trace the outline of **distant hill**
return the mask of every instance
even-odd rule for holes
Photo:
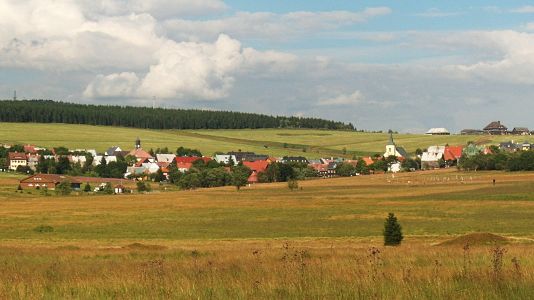
[[[62,123],[130,127],[148,129],[248,129],[271,128],[296,128],[342,130],[355,130],[354,125],[346,123],[316,118],[307,118],[276,116],[248,113],[224,111],[213,111],[190,109],[170,109],[124,106],[88,105],[60,102],[49,100],[25,100],[19,101],[5,100],[0,102],[0,122]]]

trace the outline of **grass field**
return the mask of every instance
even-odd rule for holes
[[[139,195],[49,197],[26,195],[13,196],[17,180],[13,177],[0,176],[0,240],[0,298],[144,298],[279,299],[354,298],[529,299],[534,297],[534,233],[531,219],[534,214],[534,173],[461,173],[450,169],[436,172],[409,173],[397,175],[381,175],[300,182],[302,190],[290,192],[284,184],[257,185],[238,192],[232,188],[151,193]],[[501,257],[495,245],[482,243],[465,249],[463,242],[442,246],[436,244],[470,232],[491,232],[509,238]],[[401,222],[406,239],[401,247],[383,248],[381,234],[384,220],[388,212],[394,212]],[[51,233],[35,229],[52,228]]]
[[[192,148],[197,148],[208,155],[212,155],[216,151],[226,152],[239,150],[263,153],[275,156],[294,155],[304,155],[311,158],[315,158],[323,156],[343,156],[343,149],[346,148],[350,155],[354,153],[360,155],[378,153],[382,153],[388,138],[388,134],[362,133],[341,131],[282,129],[237,130],[147,130],[128,128],[80,125],[17,123],[0,123],[0,143],[28,143],[46,147],[65,146],[71,148],[81,148],[96,149],[101,152],[113,145],[117,145],[126,149],[131,149],[137,136],[141,137],[144,149],[163,147],[174,149],[180,146]],[[491,144],[515,138],[523,141],[524,137],[494,136],[463,136],[459,135],[445,136],[431,136],[411,134],[395,135],[396,143],[410,152],[414,152],[418,148],[426,148],[431,145],[460,144],[465,144],[469,141],[476,141]],[[305,154],[302,149],[307,149]]]

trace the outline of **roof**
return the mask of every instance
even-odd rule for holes
[[[122,151],[122,149],[118,146],[115,146],[108,148],[106,152],[104,153],[107,155],[115,155],[115,152]]]
[[[362,159],[366,164],[368,166],[373,164],[374,162],[374,160],[370,157],[362,157]]]
[[[318,172],[326,172],[328,169],[328,164],[311,164],[310,166],[315,170]]]
[[[34,145],[25,145],[23,146],[24,152],[29,153],[35,153],[38,151],[36,150]]]
[[[9,160],[26,160],[27,158],[25,153],[17,152],[9,152],[8,155]]]
[[[507,127],[500,123],[502,122],[498,121],[493,121],[484,128],[484,130],[507,130]]]
[[[30,176],[21,180],[20,179],[20,183],[59,183],[63,181],[69,181],[74,182],[70,176],[54,174],[36,174],[31,176]]]
[[[246,161],[242,163],[244,164],[243,165],[249,168],[253,171],[260,172],[264,172],[267,168],[269,166],[269,162],[267,161],[256,161],[252,162]]]
[[[524,127],[514,127],[513,130],[513,132],[530,132],[528,128]]]
[[[448,161],[451,160],[456,160],[460,158],[461,158],[463,151],[463,146],[448,146],[445,148],[444,159]]]
[[[445,128],[432,128],[425,133],[427,134],[450,134],[450,132]]]
[[[153,158],[149,153],[140,148],[139,149],[135,149],[130,152],[129,151],[129,155],[133,156],[137,158]]]
[[[175,159],[176,163],[193,163],[197,161],[198,160],[202,160],[206,163],[213,159],[209,158],[211,157],[176,157]]]
[[[186,163],[182,162],[177,162],[177,168],[180,169],[184,169],[188,170],[192,168],[192,163],[184,162]]]
[[[402,156],[400,157],[404,157],[404,158],[408,157],[408,154],[406,150],[402,147],[396,147],[397,152]]]
[[[156,154],[156,158],[158,162],[165,162],[169,163],[173,161],[176,157],[176,155],[174,154]]]

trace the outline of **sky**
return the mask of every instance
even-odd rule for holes
[[[499,120],[509,127],[534,127],[534,5],[524,1],[326,1],[300,0],[284,1],[206,0],[0,0],[0,98],[12,98],[15,89],[19,99],[49,99],[88,104],[154,105],[169,108],[193,108],[242,111],[268,114],[318,117],[353,123],[359,129],[421,133],[432,127],[445,127],[454,133],[466,128],[481,128],[491,121]]]

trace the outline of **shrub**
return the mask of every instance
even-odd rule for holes
[[[55,231],[53,230],[55,229],[51,226],[45,225],[41,225],[39,226],[38,226],[33,229],[35,232],[42,233],[47,233]]]
[[[57,195],[62,195],[67,196],[65,195],[70,195],[72,191],[71,183],[68,181],[64,181],[57,185],[55,190]]]
[[[388,217],[385,222],[384,227],[383,236],[384,234],[384,245],[387,246],[395,246],[400,245],[403,238],[401,225],[399,224],[397,219],[393,213],[389,213]]]
[[[298,188],[298,181],[294,179],[290,179],[288,182],[288,187],[291,191],[299,189]]]

